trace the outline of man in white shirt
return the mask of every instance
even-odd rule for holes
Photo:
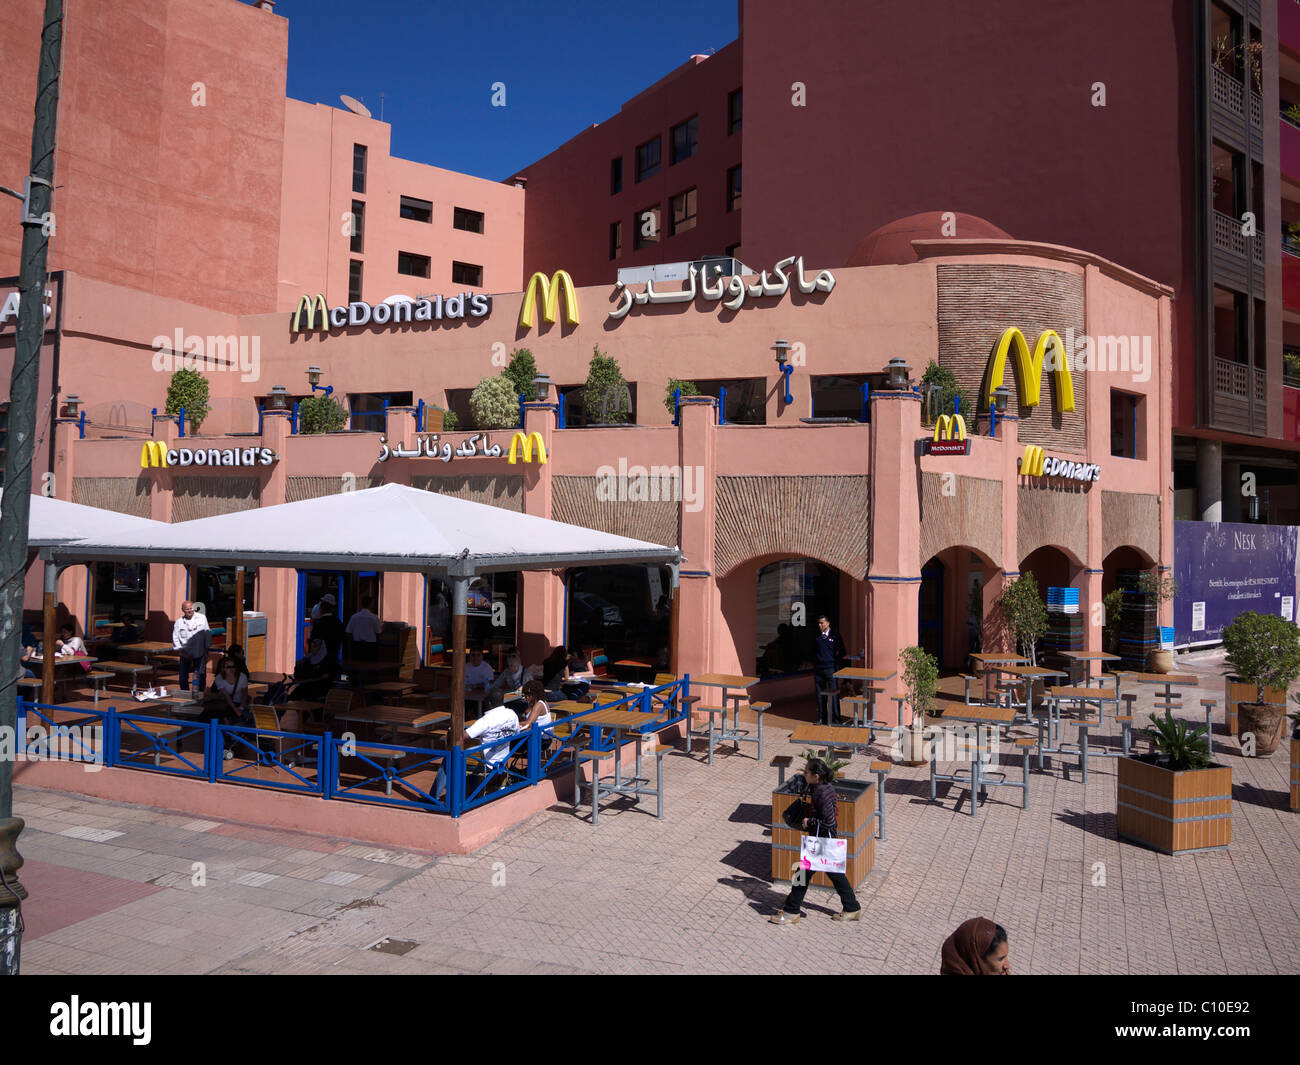
[[[471,650],[465,672],[465,683],[467,688],[486,688],[492,683],[495,674],[491,666],[484,660],[483,653],[480,649],[476,648]]]
[[[384,623],[372,612],[373,599],[368,597],[362,600],[361,608],[351,616],[345,630],[346,635],[351,638],[352,653],[355,657],[374,658],[378,638]]]
[[[519,731],[519,718],[513,710],[501,704],[498,697],[497,704],[468,726],[464,732],[461,745],[465,748],[473,748],[502,739]],[[494,775],[509,755],[509,743],[502,743],[485,751],[478,751],[466,760],[469,773],[489,777]],[[439,768],[435,781],[433,795],[440,800],[444,798],[447,779],[445,766]],[[472,780],[467,782],[466,789],[467,793],[476,786]]]
[[[179,677],[179,687],[184,690],[190,687],[190,674],[193,670],[197,684],[189,690],[202,692],[205,686],[206,668],[206,658],[210,645],[210,633],[206,616],[195,611],[193,601],[182,602],[182,616],[176,620],[173,630],[173,647],[180,654]]]

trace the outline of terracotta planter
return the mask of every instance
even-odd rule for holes
[[[1175,772],[1165,768],[1149,756],[1118,758],[1117,815],[1117,834],[1122,838],[1170,854],[1225,848],[1231,843],[1232,774],[1229,767],[1215,765],[1208,768]]]
[[[1238,706],[1238,737],[1244,745],[1248,734],[1254,734],[1255,756],[1260,757],[1269,756],[1275,752],[1282,738],[1285,721],[1285,705],[1278,703],[1243,703]]]
[[[1243,702],[1286,703],[1287,691],[1266,687],[1260,689],[1255,685],[1244,682],[1237,676],[1230,674],[1225,677],[1225,730],[1228,735],[1235,735],[1238,731],[1238,705]]]
[[[1148,671],[1154,674],[1164,675],[1173,672],[1173,655],[1171,650],[1157,650],[1149,653],[1148,660]]]
[[[1290,810],[1300,812],[1300,734],[1292,738],[1290,748],[1291,771],[1290,782]]]
[[[837,821],[838,835],[847,840],[847,854],[846,875],[854,889],[858,888],[874,865],[874,848],[876,825],[871,818],[877,803],[875,781],[837,780],[834,784],[837,796]],[[774,882],[791,880],[792,872],[799,862],[802,832],[787,827],[782,815],[800,796],[794,793],[792,782],[772,792],[772,822],[771,875]],[[833,889],[825,873],[813,873],[808,882],[810,887]]]

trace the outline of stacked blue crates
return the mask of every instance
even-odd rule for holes
[[[1048,586],[1047,593],[1048,628],[1043,640],[1044,664],[1052,668],[1065,668],[1067,661],[1061,654],[1067,651],[1082,651],[1084,647],[1083,617],[1080,613],[1080,594],[1077,588]]]

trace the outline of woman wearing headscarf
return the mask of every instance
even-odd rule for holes
[[[986,918],[976,917],[963,922],[942,945],[940,975],[1006,975],[1010,973],[1007,933],[1001,926]]]
[[[823,759],[814,757],[808,759],[803,775],[811,789],[808,801],[811,808],[811,816],[803,820],[803,829],[816,836],[835,837],[837,826],[836,793],[831,782],[831,771]],[[771,923],[785,925],[796,923],[801,919],[800,909],[808,888],[808,882],[812,874],[801,868],[802,883],[796,883],[787,897],[781,911],[769,919]],[[843,911],[832,918],[839,921],[856,921],[861,919],[861,908],[845,873],[827,872],[827,876],[838,893],[843,906]]]

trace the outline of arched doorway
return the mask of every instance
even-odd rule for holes
[[[922,567],[918,611],[918,645],[935,656],[942,669],[962,669],[970,653],[980,651],[982,644],[984,586],[997,571],[990,559],[966,545],[948,547],[930,558]]]
[[[1037,644],[1037,659],[1039,665],[1057,669],[1066,669],[1070,662],[1060,654],[1065,651],[1081,651],[1085,649],[1087,615],[1082,594],[1076,610],[1049,608],[1047,631]],[[1030,553],[1020,564],[1020,576],[1033,575],[1039,595],[1046,605],[1049,599],[1049,588],[1073,589],[1078,587],[1077,582],[1082,572],[1083,566],[1064,550],[1053,546],[1043,546]]]

